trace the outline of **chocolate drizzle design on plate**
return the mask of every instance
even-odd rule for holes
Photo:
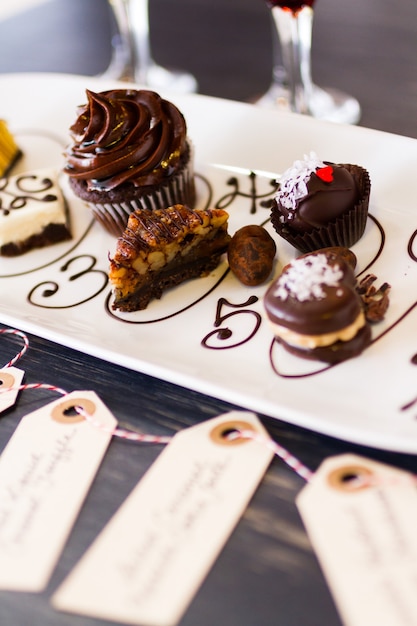
[[[109,316],[122,324],[139,325],[162,323],[187,311],[209,297],[209,311],[205,310],[205,318],[212,313],[211,319],[206,320],[208,327],[200,340],[200,346],[209,351],[221,351],[235,349],[256,339],[263,321],[259,308],[259,296],[246,287],[233,296],[224,292],[225,278],[231,279],[226,261],[207,279],[193,281],[193,289],[184,292],[178,287],[179,298],[173,298],[173,310],[167,308],[167,300],[157,301],[148,310],[124,314],[111,311],[112,294],[105,290],[108,285],[107,266],[103,267],[103,250],[92,249],[89,245],[96,235],[97,223],[90,216],[72,242],[59,247],[59,255],[53,247],[47,256],[27,254],[19,267],[7,272],[8,266],[0,267],[0,278],[7,287],[9,278],[38,273],[40,281],[28,288],[27,301],[33,307],[47,309],[71,309],[92,300],[99,302]],[[270,204],[277,188],[277,182],[250,170],[231,175],[229,170],[222,168],[226,172],[222,183],[217,169],[215,182],[209,177],[196,174],[200,187],[199,202],[203,208],[213,207],[229,210],[231,216],[238,217],[240,222],[268,225]],[[299,379],[322,374],[337,365],[307,362],[291,371],[287,371],[288,354],[282,354],[279,344],[273,339],[266,350],[265,360],[277,377]],[[373,215],[369,214],[368,228],[372,230],[372,240],[376,242],[374,251],[357,276],[365,275],[381,256],[385,248],[386,232],[381,222]],[[417,306],[417,299],[393,322],[373,338],[371,345],[379,341],[410,314]],[[414,230],[408,240],[407,253],[413,263],[417,262],[417,230]],[[405,411],[417,405],[417,398],[404,404],[401,410]],[[12,202],[12,210],[17,209],[25,197],[23,192],[22,197]],[[221,285],[223,293],[218,298],[212,297]],[[410,360],[410,365],[417,365],[417,353]],[[70,205],[70,212],[84,208]],[[22,174],[22,188],[26,187],[25,178]],[[44,194],[49,192],[45,183]],[[37,132],[38,138],[42,136],[43,132]],[[183,293],[189,293],[183,300]],[[8,210],[3,205],[0,210]]]
[[[65,259],[65,263],[58,269],[64,280],[45,278],[30,289],[27,299],[34,306],[49,309],[73,308],[97,297],[104,291],[108,283],[107,273],[98,267],[98,259],[92,255],[80,254],[72,255],[89,235],[96,222],[92,220],[80,238],[62,255],[35,269],[27,269],[28,273],[45,268]],[[262,316],[252,306],[259,299],[255,296],[250,296],[241,303],[236,303],[227,298],[219,298],[216,302],[214,329],[208,332],[201,341],[202,346],[211,350],[221,350],[234,348],[253,339],[262,323]],[[218,208],[234,210],[233,205],[238,200],[247,202],[247,215],[258,214],[259,209],[269,209],[271,200],[279,184],[273,179],[268,180],[249,169],[246,175],[230,176],[226,178],[225,185],[231,189],[214,200],[213,183],[200,173],[195,175],[204,189],[204,209],[212,205]],[[154,316],[144,318],[141,312],[124,314],[112,311],[111,307],[112,293],[108,293],[104,302],[104,308],[108,315],[124,324],[142,325],[165,321],[186,311],[212,294],[224,280],[230,271],[226,266],[222,266],[211,283],[187,303],[181,302],[179,307],[168,313],[160,314],[160,308]],[[269,355],[271,367],[278,376],[286,378],[302,378],[315,375],[333,367],[326,364],[315,370],[299,374],[284,373],[279,366],[279,358],[276,354],[276,341],[272,340]],[[368,271],[381,255],[385,244],[385,231],[380,221],[370,214],[369,219],[375,226],[379,234],[379,244],[375,253],[358,275],[358,277]],[[238,330],[218,327],[226,320],[238,321],[241,326],[244,319],[247,327],[245,331],[240,328],[241,338],[236,340]],[[81,287],[81,280],[88,276],[95,278],[94,286],[90,288],[87,296]],[[408,250],[409,255],[415,262],[417,258],[413,251],[413,247],[417,234],[416,230],[409,239]],[[372,344],[379,339],[410,312],[414,305],[388,329],[373,339]],[[83,293],[83,297],[65,299],[65,293]],[[259,191],[259,180],[269,185],[269,189]],[[224,315],[227,306],[235,310]],[[269,222],[269,217],[262,221],[262,226]],[[80,285],[79,289],[72,289],[76,285]],[[22,182],[26,178],[22,174]],[[77,267],[72,274],[71,269]],[[11,277],[7,275],[0,278]]]
[[[201,343],[204,347],[215,350],[230,349],[241,345],[251,340],[255,335],[259,329],[262,321],[261,315],[257,312],[246,307],[255,304],[259,299],[255,296],[250,296],[244,303],[232,303],[224,298],[220,298],[217,303],[215,319],[213,325],[216,329],[209,333],[202,339]],[[227,307],[234,309],[239,309],[223,314],[223,310]],[[239,322],[234,324],[234,331],[231,327],[231,321],[233,317],[233,322]],[[242,314],[246,319],[247,323],[242,323]],[[219,326],[228,320],[227,326]],[[239,334],[239,340],[233,337]],[[231,339],[232,343],[225,343]],[[218,343],[211,340],[217,339]]]
[[[182,300],[180,308],[176,308],[172,312],[160,315],[160,310],[155,316],[143,319],[143,315],[147,316],[147,310],[130,313],[123,313],[115,311],[111,308],[111,304],[113,296],[111,292],[108,295],[105,302],[105,309],[109,316],[117,320],[126,324],[137,325],[141,325],[152,324],[165,321],[183,313],[193,307],[206,298],[215,290],[224,279],[230,270],[228,268],[223,270],[218,278],[208,289],[203,291],[199,296],[192,298],[188,304],[184,304]]]
[[[108,277],[107,273],[97,267],[97,258],[91,255],[78,255],[67,260],[65,264],[60,267],[60,271],[63,275],[64,279],[59,283],[56,281],[44,281],[32,288],[27,297],[29,302],[35,306],[51,309],[65,309],[74,307],[93,299],[101,293],[106,287],[108,283]],[[85,285],[88,284],[88,291],[89,295],[80,300],[78,298],[80,293],[84,293]],[[70,283],[74,283],[73,289],[67,288]],[[49,303],[54,300],[54,296],[58,296],[57,302]],[[73,292],[77,295],[77,299],[73,299]],[[84,280],[89,278],[88,283]]]
[[[417,256],[414,252],[413,250],[414,244],[417,238],[417,231],[416,229],[410,238],[407,249],[407,251],[410,257],[413,261],[417,262]]]
[[[417,230],[415,230],[410,238],[408,243],[407,250],[408,254],[412,261],[417,262],[417,256],[413,250],[414,245],[417,239]],[[417,406],[417,395],[414,399],[401,406],[400,411],[404,412]],[[417,307],[417,303],[416,301],[396,323],[395,325],[399,323],[407,314]],[[417,367],[417,353],[414,353],[410,359],[410,364]],[[392,329],[394,326],[393,324],[388,330]],[[417,420],[417,413],[415,417]]]
[[[51,266],[60,261],[76,250],[89,234],[95,222],[89,217],[82,230],[70,240],[44,248],[40,251],[36,249],[28,252],[20,257],[15,257],[8,263],[3,257],[0,261],[0,279],[10,279],[35,273]],[[54,195],[46,193],[46,200],[45,195],[41,197],[36,195],[47,192],[51,185],[50,179],[45,178],[41,186],[35,187],[29,184],[34,179],[23,171],[17,180],[22,193],[13,196],[8,206],[0,205],[0,210],[3,214],[24,207],[28,199],[42,201],[52,201],[56,199]],[[16,135],[22,143],[25,139],[34,139],[38,141],[45,142],[42,146],[46,154],[53,147],[59,154],[65,146],[65,141],[57,135],[45,130],[26,129],[16,132]],[[0,179],[0,190],[4,190],[4,186],[8,184],[8,179]],[[63,191],[64,199],[68,209],[71,215],[68,199]],[[19,269],[16,269],[16,261],[19,261]]]
[[[8,188],[9,178],[4,178],[0,179],[0,190],[8,197],[9,201],[6,206],[1,197],[0,199],[0,211],[3,216],[7,216],[13,211],[21,209],[26,207],[29,201],[47,203],[57,201],[57,195],[46,192],[52,188],[54,184],[52,180],[46,177],[41,180],[36,175],[27,175],[23,174],[16,179],[15,184],[20,193],[12,193]],[[32,184],[37,182],[37,187]]]
[[[416,407],[417,407],[417,397],[414,398],[414,399],[408,402],[402,406],[400,408],[401,412],[405,412]],[[413,355],[415,356],[411,359],[411,364],[417,364],[417,355]],[[417,419],[417,413],[416,411],[415,419]]]
[[[239,179],[235,176],[228,178],[226,184],[234,189],[221,197],[215,204],[216,208],[223,209],[227,209],[238,197],[247,198],[250,202],[250,208],[249,213],[252,215],[257,213],[258,203],[261,208],[269,208],[272,201],[272,197],[269,202],[265,200],[275,193],[279,185],[279,184],[276,180],[272,179],[269,182],[271,190],[264,193],[259,193],[257,187],[258,176],[255,171],[250,171],[248,175],[249,181],[249,192],[241,191]]]

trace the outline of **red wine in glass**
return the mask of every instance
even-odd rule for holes
[[[279,7],[290,10],[291,12],[296,13],[306,6],[312,7],[315,1],[316,0],[267,0],[267,4],[271,7]]]
[[[270,88],[259,101],[260,105],[274,108],[283,109],[312,116],[316,118],[345,123],[357,123],[360,117],[360,107],[356,99],[336,89],[322,89],[313,83],[311,75],[311,40],[313,16],[315,0],[264,0],[271,11],[275,28],[281,46],[281,59],[277,62],[274,57],[273,79]]]

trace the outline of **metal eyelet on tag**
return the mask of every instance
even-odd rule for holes
[[[416,477],[403,470],[352,454],[346,454],[326,459],[316,471],[312,480],[299,494],[296,501],[314,551],[321,565],[343,622],[347,626],[365,626],[377,624],[383,626],[417,624],[417,606],[415,600],[416,569],[414,556],[417,551],[415,524],[417,517]]]
[[[0,413],[10,408],[15,404],[19,390],[19,386],[21,385],[24,375],[24,371],[13,366],[25,353],[29,344],[27,337],[23,332],[13,329],[0,329],[0,335],[15,335],[20,337],[24,340],[24,345],[22,349],[0,369]]]
[[[328,479],[329,484],[334,488],[343,492],[355,492],[372,486],[373,482],[373,473],[370,469],[363,465],[348,465],[334,470],[329,474]]]
[[[0,412],[7,410],[14,405],[19,391],[19,387],[24,377],[24,371],[14,367],[8,367],[4,369],[0,369]]]
[[[236,433],[243,431],[250,431],[257,432],[250,422],[236,420],[238,421],[228,421],[218,425],[210,432],[210,437],[212,441],[218,444],[227,446],[234,445],[239,445],[243,443],[247,443],[250,439],[246,438],[229,438],[227,434]]]
[[[15,383],[15,378],[13,375],[6,371],[0,371],[0,386],[2,390],[7,389],[5,388],[9,389],[13,387]]]
[[[96,405],[91,401],[85,398],[73,398],[69,399],[66,399],[62,402],[54,406],[51,413],[52,419],[59,423],[68,424],[72,424],[84,421],[86,419],[81,412],[76,412],[75,407],[80,407],[82,410],[90,415],[93,415],[96,409]]]

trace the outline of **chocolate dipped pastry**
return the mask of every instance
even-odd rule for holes
[[[228,213],[219,209],[193,210],[183,205],[176,205],[163,210],[137,210],[130,215],[127,227],[122,236],[118,239],[115,254],[110,260],[109,278],[113,289],[114,300],[113,308],[123,311],[133,311],[145,309],[152,298],[160,298],[164,291],[189,279],[207,275],[218,265],[221,256],[227,249],[230,239],[228,232]]]
[[[299,258],[289,264],[278,279],[274,281],[265,294],[264,305],[267,316],[277,340],[290,352],[302,357],[332,363],[336,363],[358,355],[369,344],[371,337],[370,328],[366,321],[361,299],[356,290],[356,281],[351,265],[339,255],[332,253],[323,253],[319,251]]]
[[[333,163],[321,161],[313,153],[297,161],[280,178],[280,187],[274,199],[271,211],[271,221],[277,233],[300,251],[305,253],[323,248],[337,246],[350,247],[360,239],[365,229],[368,212],[370,189],[370,180],[367,171],[358,165]]]
[[[119,236],[126,226],[130,212],[139,209],[157,210],[179,203],[194,207],[195,197],[195,187],[191,144],[187,137],[187,129],[184,117],[175,105],[149,90],[118,89],[97,93],[87,90],[87,104],[79,107],[77,119],[70,129],[73,141],[65,151],[66,161],[64,172],[68,175],[73,192],[90,206],[97,220],[112,234]]]

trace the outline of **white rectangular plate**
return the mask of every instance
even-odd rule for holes
[[[230,234],[244,224],[268,222],[269,212],[261,203],[273,194],[272,180],[298,158],[313,150],[325,161],[358,163],[369,170],[372,183],[370,218],[363,238],[353,247],[358,259],[357,273],[369,271],[378,276],[377,285],[387,281],[391,286],[391,304],[385,320],[373,327],[373,343],[361,356],[331,368],[290,356],[275,345],[263,312],[262,300],[267,284],[253,289],[240,284],[228,270],[226,260],[207,278],[191,281],[168,292],[142,312],[118,315],[111,311],[110,287],[107,283],[108,255],[115,250],[115,242],[91,217],[85,206],[72,195],[64,178],[61,182],[69,202],[74,240],[12,259],[0,258],[0,321],[115,363],[230,401],[246,408],[349,441],[405,452],[417,453],[417,244],[414,240],[417,227],[417,140],[366,129],[325,123],[305,117],[262,110],[250,105],[200,96],[166,96],[178,105],[187,120],[189,135],[195,147],[199,206],[223,206],[230,214]],[[0,116],[7,120],[25,154],[15,173],[45,167],[62,168],[64,147],[69,140],[68,129],[75,119],[77,105],[85,103],[85,88],[99,91],[115,86],[92,78],[64,75],[29,74],[0,76],[2,98]],[[266,226],[278,244],[274,276],[297,253]]]

